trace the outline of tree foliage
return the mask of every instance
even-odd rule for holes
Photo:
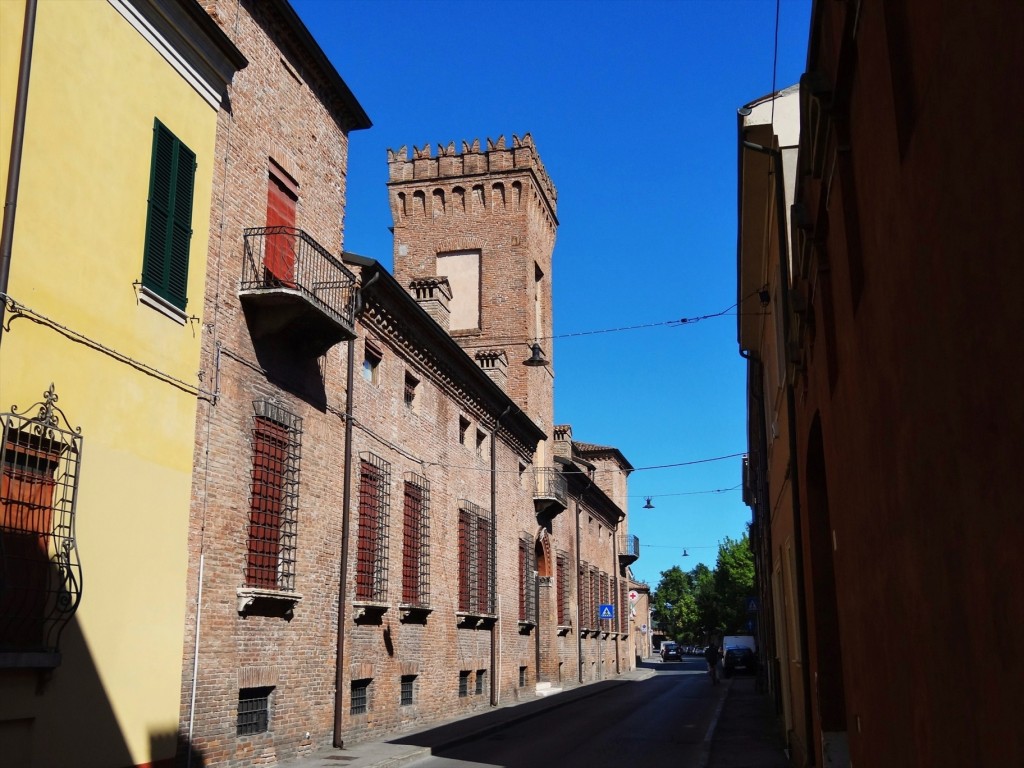
[[[745,599],[754,594],[754,565],[748,537],[746,533],[737,541],[728,537],[720,543],[716,565],[713,570],[701,563],[688,572],[676,566],[660,573],[661,579],[652,598],[654,616],[665,635],[680,642],[706,642],[710,636],[744,631],[746,618]]]

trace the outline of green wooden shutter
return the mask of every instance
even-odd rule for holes
[[[195,171],[196,167],[195,154],[167,129],[159,120],[155,120],[142,283],[148,288],[178,308],[184,310],[187,302],[188,256],[192,231],[191,225]]]

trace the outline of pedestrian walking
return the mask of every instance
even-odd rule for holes
[[[718,685],[719,681],[718,676],[718,664],[721,657],[721,652],[717,644],[711,643],[706,648],[704,654],[705,659],[708,665],[708,673],[711,679],[713,685]]]

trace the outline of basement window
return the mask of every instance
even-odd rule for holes
[[[269,728],[269,720],[270,698],[274,687],[255,687],[253,688],[243,688],[239,690],[237,714],[237,736],[243,736],[267,732]]]

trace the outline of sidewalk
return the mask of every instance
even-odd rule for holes
[[[726,681],[729,689],[720,713],[712,724],[706,743],[708,760],[702,768],[788,768],[789,762],[783,750],[784,744],[768,695],[757,692],[755,676],[737,676]]]
[[[641,668],[611,679],[571,689],[555,695],[503,706],[479,714],[404,734],[386,742],[362,742],[341,750],[325,749],[305,757],[280,763],[280,768],[396,768],[429,756],[434,751],[476,738],[514,723],[592,696],[616,686],[650,677],[656,673],[651,668]],[[753,677],[738,677],[723,682],[724,691],[705,740],[702,756],[697,768],[788,768],[767,696],[755,692]],[[429,732],[429,741],[425,742],[425,734]]]

